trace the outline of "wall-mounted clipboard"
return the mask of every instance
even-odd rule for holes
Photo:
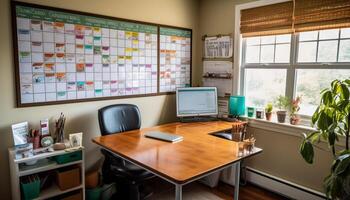
[[[203,54],[203,58],[205,59],[226,58],[230,58],[232,57],[233,49],[233,41],[232,36],[228,34],[229,35],[224,35],[206,36],[208,35],[203,36],[204,45]]]

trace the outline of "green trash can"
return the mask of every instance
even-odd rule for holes
[[[27,183],[21,183],[21,187],[23,198],[23,199],[27,200],[34,199],[38,197],[39,197],[40,191],[40,181],[38,178],[37,180]]]
[[[101,195],[102,191],[102,187],[95,187],[97,188],[90,189],[86,189],[86,199],[89,200],[100,200]]]

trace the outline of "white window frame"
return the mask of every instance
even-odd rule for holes
[[[246,40],[241,37],[240,30],[240,14],[241,10],[251,8],[258,7],[271,4],[286,2],[285,0],[261,0],[261,1],[238,5],[236,7],[235,12],[235,24],[234,69],[234,83],[233,87],[234,89],[233,94],[244,95],[245,73],[245,69],[287,69],[285,96],[292,98],[296,98],[296,92],[297,70],[300,69],[350,69],[350,62],[319,62],[307,63],[309,62],[299,63],[297,61],[298,57],[299,41],[299,34],[291,34],[290,53],[290,63],[245,63]],[[338,43],[337,58],[338,60],[339,54],[340,40],[342,40],[340,37],[340,30],[339,32]],[[316,42],[317,40],[316,58],[317,62],[319,40],[319,33]],[[302,115],[303,119],[310,120],[311,116],[306,115]],[[336,40],[334,39],[328,39],[331,40]],[[320,40],[323,41],[328,41],[326,40]]]

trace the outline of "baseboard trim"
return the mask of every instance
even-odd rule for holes
[[[251,183],[263,188],[279,194],[285,196],[289,198],[300,200],[322,200],[326,199],[326,195],[322,193],[317,191],[297,184],[280,178],[252,168],[248,167],[246,167],[246,180]]]

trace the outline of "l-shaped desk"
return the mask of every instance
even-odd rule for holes
[[[140,167],[153,173],[159,177],[169,182],[173,183],[176,187],[175,200],[182,200],[182,186],[233,165],[237,164],[235,176],[235,184],[234,199],[238,200],[239,188],[240,166],[241,160],[262,152],[262,149],[256,147],[248,154],[241,157],[238,153],[238,143],[211,135],[212,133],[226,131],[232,129],[232,123],[223,121],[214,121],[210,122],[178,123],[171,123],[153,127],[116,134],[94,138],[93,141],[106,150]],[[183,140],[179,142],[173,143],[157,140],[145,137],[143,134],[149,131],[159,131],[176,134],[183,136]]]

